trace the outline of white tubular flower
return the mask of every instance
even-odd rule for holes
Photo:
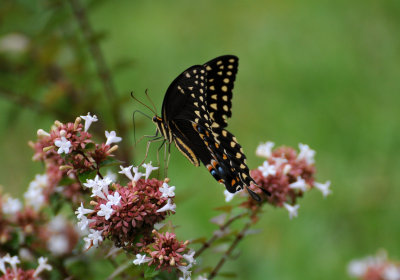
[[[78,223],[79,224],[77,224],[81,231],[84,231],[87,227],[88,226],[90,221],[93,221],[89,219],[86,216],[82,216],[82,217]]]
[[[115,182],[117,179],[117,174],[116,174],[110,170],[107,170],[107,172],[105,178],[107,178],[111,180],[111,182]]]
[[[149,262],[152,259],[148,257],[145,256],[147,255],[136,254],[136,258],[137,259],[133,260],[133,264],[137,265],[141,265],[141,264]]]
[[[120,137],[116,136],[116,132],[114,131],[110,131],[112,132],[105,131],[105,135],[107,139],[105,144],[108,145],[109,145],[113,143],[117,143],[121,141],[123,139]]]
[[[175,196],[174,189],[175,191],[175,186],[171,186],[170,188],[168,184],[164,182],[162,185],[161,189],[160,187],[159,189],[162,194],[161,197],[166,197],[164,198],[173,197]]]
[[[270,165],[268,161],[264,161],[263,165],[258,167],[258,169],[263,173],[261,174],[265,177],[268,177],[270,175],[276,175],[276,169],[274,165]]]
[[[147,164],[143,164],[143,167],[146,169],[145,176],[146,181],[149,177],[152,171],[156,170],[160,167],[153,167],[151,163],[153,162],[149,161],[151,162]]]
[[[44,205],[45,199],[44,195],[43,194],[43,189],[47,187],[48,183],[48,179],[47,175],[43,175],[37,174],[34,179],[29,185],[28,189],[24,194],[24,196],[26,204],[32,207],[37,211]]]
[[[112,182],[111,178],[107,177],[107,176],[102,179],[99,178],[97,174],[95,180],[96,178],[97,183],[101,188],[102,192],[106,195],[108,195],[108,187]]]
[[[289,204],[285,203],[283,205],[287,210],[289,213],[289,218],[292,219],[293,217],[297,217],[298,215],[298,210],[300,206],[301,205],[295,205],[293,206]]]
[[[278,168],[282,165],[288,162],[289,161],[285,158],[281,157],[273,157],[271,158],[275,161],[275,165],[277,169]]]
[[[230,202],[235,196],[237,192],[235,193],[231,193],[227,190],[226,189],[224,190],[225,200],[226,202]]]
[[[275,144],[273,142],[267,141],[266,143],[262,143],[257,147],[256,154],[258,156],[268,158],[270,157],[272,153],[272,149]]]
[[[195,251],[193,250],[191,250],[187,253],[189,254],[184,254],[183,256],[189,264],[196,264],[196,260],[194,259]]]
[[[316,182],[314,183],[314,187],[315,187],[322,192],[323,196],[325,197],[329,195],[330,193],[331,195],[331,190],[329,189],[330,187],[331,182],[329,181],[328,181],[324,183],[320,183]]]
[[[348,266],[348,274],[353,277],[362,277],[365,273],[366,272],[368,267],[367,263],[362,260],[354,260],[350,262]]]
[[[93,122],[97,122],[98,120],[96,115],[91,116],[89,111],[88,114],[85,116],[80,116],[81,118],[85,120],[85,122],[84,131],[87,132],[87,131]]]
[[[81,206],[79,207],[78,208],[75,212],[75,215],[76,213],[78,219],[82,219],[82,218],[87,216],[84,215],[91,213],[95,212],[93,211],[95,210],[89,209],[84,208],[83,203],[84,202],[81,202]]]
[[[56,232],[63,232],[67,227],[67,222],[66,218],[62,215],[58,214],[60,215],[55,216],[48,224],[48,227],[51,231]]]
[[[98,247],[98,245],[103,241],[102,232],[104,231],[99,231],[91,229],[90,230],[91,233],[88,236],[88,237],[93,245],[94,246]]]
[[[297,177],[297,181],[293,183],[289,184],[289,187],[292,189],[298,189],[304,192],[307,190],[307,185],[304,179],[299,176]]]
[[[3,257],[4,262],[6,262],[10,264],[15,274],[17,274],[17,264],[21,263],[20,262],[19,258],[17,257],[19,256],[15,256],[11,257],[8,253],[7,255]]]
[[[176,206],[176,204],[171,204],[171,199],[168,199],[167,204],[165,205],[161,208],[156,211],[157,212],[161,212],[170,211],[175,212]]]
[[[183,275],[183,279],[190,279],[191,273],[191,272],[192,271],[188,270],[192,268],[192,264],[188,264],[187,266],[178,266],[177,268],[181,271]]]
[[[22,209],[22,204],[20,200],[15,198],[15,199],[11,197],[8,197],[4,203],[2,205],[2,210],[4,214],[8,214],[12,215],[16,213]]]
[[[47,241],[47,249],[53,254],[57,256],[63,255],[69,251],[69,242],[68,237],[62,234],[54,234],[56,235],[52,235]]]
[[[300,152],[297,158],[298,159],[305,159],[305,160],[308,164],[312,164],[315,162],[314,157],[316,153],[314,150],[310,149],[310,147],[309,146],[305,144],[299,143],[299,146]]]
[[[198,276],[197,279],[198,280],[208,280],[206,277],[202,276]]]
[[[52,270],[52,266],[47,263],[48,259],[43,257],[40,257],[38,261],[39,265],[36,269],[34,273],[33,277],[37,277],[42,271],[47,270],[49,271]]]
[[[103,189],[101,185],[97,184],[95,185],[94,185],[92,189],[92,193],[91,197],[93,197],[97,196],[103,199],[107,199],[104,193],[103,194]]]
[[[135,175],[134,176],[132,180],[132,181],[137,182],[141,177],[145,175],[145,174],[138,171],[138,168],[140,167],[132,167],[132,170]]]
[[[0,271],[4,274],[6,274],[6,270],[5,261],[3,258],[0,258]]]
[[[84,237],[83,239],[85,243],[85,247],[84,245],[85,250],[88,250],[93,244],[93,243],[92,239],[88,237]]]
[[[112,206],[108,205],[101,204],[100,206],[101,210],[97,212],[97,215],[100,216],[104,216],[107,221],[110,218],[114,211],[111,207]]]
[[[121,196],[120,195],[116,190],[114,193],[115,194],[109,195],[107,197],[108,201],[107,203],[107,207],[108,205],[111,209],[111,206],[116,205],[120,205]]]
[[[89,188],[93,188],[96,184],[97,186],[97,182],[95,180],[91,179],[87,179],[86,183],[83,183],[84,187]]]
[[[390,264],[384,268],[383,275],[383,279],[386,280],[400,280],[400,267],[395,266],[394,264]]]
[[[71,142],[67,140],[63,135],[61,138],[61,140],[55,140],[54,142],[55,146],[59,147],[58,151],[57,152],[58,154],[62,154],[63,153],[68,154],[71,146]]]
[[[132,165],[131,165],[127,167],[120,166],[121,171],[117,172],[120,174],[124,174],[130,181],[133,181],[134,178],[133,178],[131,170],[132,169]]]

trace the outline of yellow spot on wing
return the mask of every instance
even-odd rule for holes
[[[227,92],[227,85],[226,87],[225,85],[221,87],[221,89],[223,92]]]

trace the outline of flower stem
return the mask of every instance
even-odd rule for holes
[[[200,249],[196,251],[195,258],[196,258],[208,248],[209,248],[214,241],[217,240],[219,235],[218,232],[214,232],[213,236],[206,242],[203,245]],[[248,214],[247,212],[243,212],[243,213],[236,215],[232,217],[222,225],[220,227],[220,231],[223,231],[231,224],[236,220],[237,220],[247,215]]]
[[[124,138],[126,138],[127,134],[126,128],[123,122],[115,88],[110,71],[106,62],[104,56],[96,39],[95,38],[95,33],[88,19],[86,11],[80,0],[68,0],[71,6],[77,21],[87,43],[95,64],[99,79],[102,84],[110,105],[113,118],[114,118],[115,126],[119,133]],[[129,162],[131,151],[126,145],[123,145],[121,153],[120,153],[124,161]]]
[[[246,232],[250,227],[252,223],[252,221],[248,221],[244,226],[233,242],[229,248],[224,254],[216,266],[210,274],[208,278],[209,279],[213,279],[218,273],[220,269],[221,269],[225,262],[231,254],[238,244],[243,238],[244,237]]]

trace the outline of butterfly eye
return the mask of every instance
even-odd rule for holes
[[[157,117],[155,115],[152,119],[152,120],[155,124],[157,121]]]

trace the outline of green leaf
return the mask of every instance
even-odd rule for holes
[[[229,205],[224,205],[226,206],[223,206],[215,208],[215,210],[229,213],[232,211],[233,206]]]
[[[104,161],[99,164],[100,168],[104,167],[113,166],[119,165],[123,163],[123,162],[113,157],[109,156],[110,157],[107,157]]]
[[[62,178],[58,183],[59,186],[65,186],[70,185],[76,182],[76,180],[66,176]]]
[[[96,145],[93,143],[87,143],[85,146],[85,151],[94,151],[96,149]]]
[[[152,279],[159,274],[159,271],[156,270],[155,267],[151,266],[147,266],[144,273],[144,278],[147,279]]]
[[[79,179],[82,183],[87,181],[88,179],[92,179],[96,177],[97,171],[95,170],[89,170],[91,171],[87,171],[80,174],[78,176]]]
[[[204,237],[199,237],[201,238],[197,238],[190,241],[191,244],[197,243],[201,243],[201,244],[205,243],[207,239]]]

